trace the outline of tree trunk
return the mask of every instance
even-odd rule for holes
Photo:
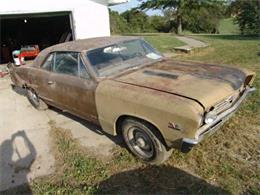
[[[182,18],[179,14],[177,17],[177,33],[178,35],[182,34]]]

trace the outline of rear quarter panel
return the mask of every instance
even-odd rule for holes
[[[29,67],[22,66],[16,67],[13,65],[11,65],[11,67],[9,69],[11,79],[14,84],[15,85],[21,87],[23,87],[25,83],[29,82],[28,81],[28,77]]]
[[[122,83],[111,80],[106,80],[101,82],[100,82],[96,90],[96,102],[99,121],[103,130],[112,135],[116,135],[116,121],[121,116],[131,116],[139,118],[151,123],[160,131],[168,146],[172,146],[174,142],[184,137],[188,138],[190,137],[194,137],[195,132],[200,125],[200,122],[203,111],[202,107],[195,102],[191,100],[176,96],[171,94],[145,88]],[[169,128],[169,121],[177,124],[181,127],[181,131]]]

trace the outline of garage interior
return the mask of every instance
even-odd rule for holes
[[[12,51],[16,50],[20,50],[22,46],[31,45],[38,45],[41,50],[52,45],[68,41],[75,40],[72,23],[71,12],[57,12],[55,13],[27,14],[17,15],[0,15],[0,38],[1,48],[0,59],[0,63],[7,63],[12,61]]]

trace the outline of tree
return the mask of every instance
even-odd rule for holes
[[[132,32],[139,33],[146,32],[150,32],[155,31],[152,27],[150,23],[149,22],[149,16],[147,15],[142,11],[134,9],[133,9],[126,11],[120,15],[127,21],[128,25]]]
[[[235,17],[235,21],[239,26],[242,35],[243,34],[259,34],[260,32],[260,0],[246,0],[248,1],[242,0],[235,0],[237,1],[233,1],[230,6],[231,12]]]
[[[131,30],[126,20],[117,12],[115,11],[111,11],[109,8],[110,20],[110,26],[112,34],[116,34],[129,33]]]
[[[212,7],[201,7],[197,10],[191,10],[189,14],[184,17],[183,21],[185,28],[194,33],[218,33],[218,29],[219,25],[221,19],[223,19],[225,14],[225,9],[223,8],[219,9],[219,11],[215,11],[216,9]]]
[[[177,26],[177,34],[182,34],[182,33],[184,18],[188,18],[190,15],[190,13],[198,10],[203,7],[203,8],[210,9],[214,10],[214,12],[218,12],[222,9],[225,2],[225,0],[149,0],[145,1],[141,0],[143,2],[142,3],[139,8],[143,10],[148,9],[157,9],[170,10],[171,13],[172,11],[172,18],[169,19],[172,20],[176,20]]]
[[[152,29],[153,29],[158,32],[169,32],[169,30],[167,28],[167,22],[163,16],[153,15],[155,16],[150,16],[149,21],[150,24]]]

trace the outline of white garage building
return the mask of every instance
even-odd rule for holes
[[[20,45],[38,44],[41,50],[51,45],[66,41],[93,37],[106,36],[110,36],[110,30],[108,6],[111,5],[128,2],[128,0],[23,0],[2,0],[0,8],[0,36],[1,46],[0,61],[10,61],[8,54],[11,50],[19,49]]]

